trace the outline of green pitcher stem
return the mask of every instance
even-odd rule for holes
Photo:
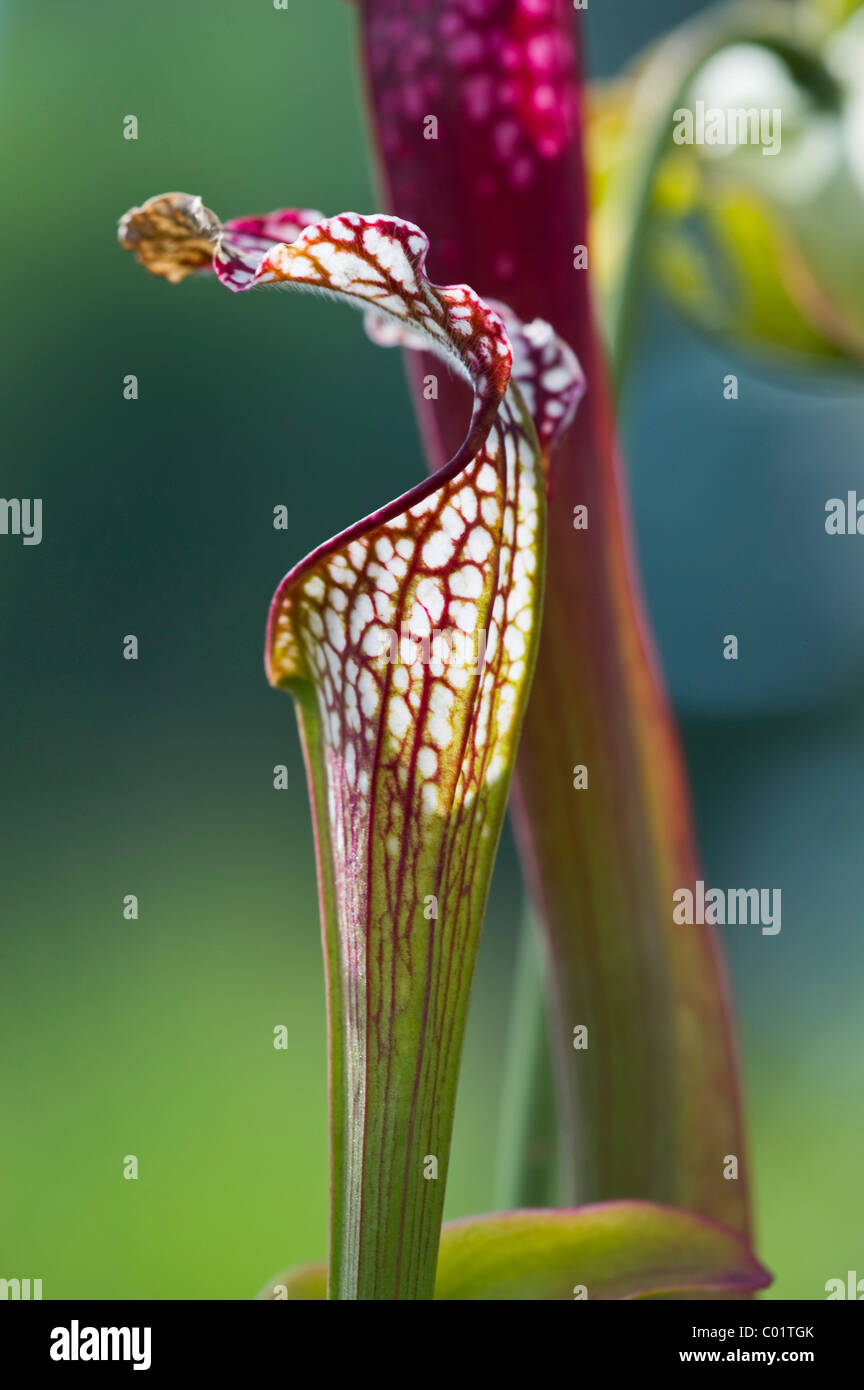
[[[545,968],[539,930],[527,904],[517,952],[503,1086],[495,1185],[494,1206],[498,1210],[556,1205],[559,1131],[549,1044]]]

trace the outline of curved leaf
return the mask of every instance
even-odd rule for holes
[[[284,578],[271,605],[266,654],[268,677],[295,696],[313,803],[328,975],[331,1042],[331,1297],[371,1299],[422,1298],[432,1296],[461,1044],[478,938],[534,662],[543,582],[545,501],[539,440],[517,387],[510,383],[513,350],[501,316],[465,285],[434,286],[424,274],[428,242],[418,227],[396,218],[349,214],[318,222],[314,214],[289,211],[223,224],[195,197],[168,193],[132,211],[121,221],[120,240],[152,272],[175,280],[208,268],[202,247],[209,241],[215,275],[233,292],[273,283],[317,288],[365,305],[370,331],[380,341],[423,346],[448,357],[473,388],[475,403],[468,436],[440,472],[314,551]],[[511,323],[520,354],[517,376],[531,395],[545,444],[571,417],[583,383],[574,359],[545,326]]]
[[[479,1217],[449,1224],[443,1232],[435,1297],[439,1300],[625,1300],[651,1294],[692,1290],[745,1292],[767,1286],[771,1276],[756,1262],[744,1240],[728,1229],[688,1212],[651,1203],[622,1201],[566,1210],[523,1210]]]
[[[442,1233],[434,1298],[439,1301],[503,1301],[626,1300],[663,1293],[706,1292],[746,1293],[768,1286],[772,1276],[754,1259],[746,1243],[735,1232],[685,1211],[649,1203],[624,1201],[566,1210],[524,1210],[491,1214],[448,1223]],[[277,1277],[258,1296],[263,1299],[323,1299],[326,1282],[326,1266],[311,1266]]]
[[[257,1301],[325,1301],[327,1297],[327,1279],[328,1271],[326,1263],[322,1262],[291,1269],[279,1275],[265,1286],[257,1295]]]

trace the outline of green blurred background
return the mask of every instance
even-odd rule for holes
[[[374,209],[358,89],[352,7],[329,0],[276,12],[269,1],[0,0],[3,239],[3,495],[44,498],[43,545],[0,541],[3,726],[2,991],[3,1028],[0,1277],[42,1277],[45,1298],[248,1298],[276,1269],[325,1254],[327,1175],[325,1022],[312,843],[291,701],[266,687],[260,658],[267,605],[280,575],[313,545],[405,488],[423,469],[398,355],[373,350],[347,310],[306,297],[223,295],[205,280],[175,289],[146,276],[115,246],[115,220],[128,206],[170,188],[196,192],[223,217],[294,203],[330,211]],[[778,1276],[770,1297],[823,1298],[825,1281],[864,1267],[861,1213],[862,942],[857,877],[864,826],[864,570],[853,540],[825,540],[824,499],[864,485],[861,392],[768,375],[697,338],[654,304],[624,425],[648,597],[689,750],[708,879],[783,887],[783,932],[775,939],[729,932],[753,1143],[761,1255]],[[520,890],[512,843],[506,836],[493,886],[469,1027],[448,1196],[449,1216],[488,1210]],[[591,68],[607,74],[696,4],[619,4],[590,10]],[[746,388],[733,412],[715,389],[725,371],[739,371]],[[738,632],[745,658],[736,669],[716,659],[722,632]],[[139,636],[139,662],[122,660],[124,634]],[[289,507],[288,535],[271,527],[275,504]],[[288,764],[290,789],[273,790],[273,766]],[[123,920],[122,898],[139,896],[140,920]],[[124,115],[139,117],[138,142],[121,138]],[[123,401],[125,374],[138,375],[140,399]],[[137,1183],[122,1178],[126,1154],[141,1164]],[[288,1050],[273,1049],[273,1027],[287,1026]]]

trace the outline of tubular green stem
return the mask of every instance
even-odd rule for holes
[[[556,1205],[556,1164],[559,1133],[549,1045],[545,969],[538,927],[528,905],[520,935],[510,1019],[497,1159],[495,1209],[550,1207]]]

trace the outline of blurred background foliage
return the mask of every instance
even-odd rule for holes
[[[335,304],[277,295],[227,297],[203,280],[175,289],[142,276],[115,245],[115,220],[129,206],[168,188],[197,192],[223,217],[294,202],[328,211],[374,209],[349,6],[156,0],[0,0],[3,220],[3,495],[44,498],[43,545],[0,544],[3,732],[1,1276],[42,1277],[46,1297],[248,1298],[276,1270],[325,1252],[327,1172],[325,1022],[312,843],[291,702],[265,685],[260,657],[267,604],[280,575],[312,546],[420,477],[422,462],[398,357],[367,345],[359,321]],[[781,276],[776,236],[806,260],[835,306],[861,326],[860,231],[853,198],[830,203],[817,175],[830,166],[851,194],[855,171],[818,153],[840,138],[836,111],[812,154],[808,94],[799,92],[800,123],[787,147],[816,180],[789,218],[788,184],[767,188],[744,150],[720,164],[685,149],[663,163],[657,201],[660,215],[622,421],[647,598],[688,748],[707,877],[715,885],[783,888],[781,936],[727,928],[739,1013],[755,1172],[760,1255],[778,1274],[772,1296],[822,1299],[826,1280],[862,1266],[862,938],[857,873],[864,833],[864,542],[824,534],[825,500],[864,486],[864,399],[850,356]],[[498,1099],[520,899],[518,871],[508,836],[495,875],[468,1035],[448,1197],[450,1217],[491,1206]],[[685,0],[589,7],[590,70],[607,81],[700,6]],[[598,179],[615,175],[615,129],[627,124],[627,84],[594,102],[606,114],[605,155],[594,132]],[[722,291],[704,247],[722,251],[739,296]],[[824,43],[857,6],[823,3]],[[839,83],[860,23],[832,58]],[[723,634],[740,636],[740,661],[721,660]],[[125,633],[140,637],[139,662],[121,660]],[[123,921],[124,894],[140,896],[140,920]],[[290,790],[273,790],[273,766],[288,764]],[[288,535],[270,524],[276,504],[289,507]],[[123,1181],[124,1155],[138,1155],[140,1180]],[[139,376],[140,400],[122,399],[125,374]],[[121,138],[125,114],[140,119],[137,143]],[[723,400],[725,374],[739,375],[740,399]],[[288,1050],[273,1050],[273,1027],[288,1027]],[[771,350],[793,344],[794,366]],[[591,248],[602,263],[601,219]]]
[[[674,304],[699,327],[791,365],[826,358],[833,367],[846,358],[859,368],[864,355],[864,272],[861,265],[861,232],[864,216],[864,12],[859,5],[829,6],[809,0],[733,0],[710,7],[649,48],[623,77],[596,85],[592,93],[590,135],[596,271],[607,294],[622,274],[636,242],[638,268],[647,265]],[[694,110],[698,102],[709,110],[767,113],[761,134],[772,144],[675,144],[670,138],[670,117],[679,107]],[[628,206],[651,168],[653,172],[634,215]]]

